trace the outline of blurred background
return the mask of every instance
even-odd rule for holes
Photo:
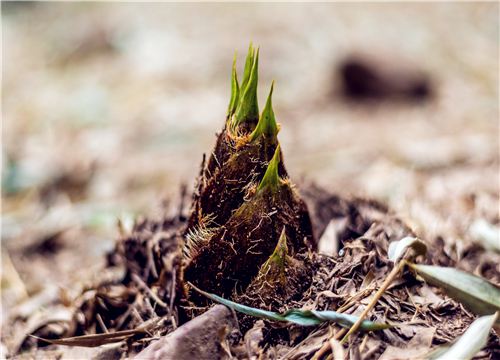
[[[216,132],[222,128],[229,100],[231,63],[236,49],[240,78],[249,41],[260,47],[259,99],[262,108],[272,80],[276,80],[273,100],[276,116],[282,127],[279,136],[289,173],[296,184],[315,182],[339,194],[371,197],[386,202],[424,237],[441,235],[452,253],[469,241],[488,241],[499,227],[499,34],[498,3],[263,4],[85,3],[2,3],[3,52],[2,239],[2,294],[4,311],[28,296],[55,287],[68,288],[99,270],[118,233],[116,223],[119,217],[126,228],[137,215],[159,215],[170,206],[176,206],[182,183],[191,191],[204,153],[212,151]]]

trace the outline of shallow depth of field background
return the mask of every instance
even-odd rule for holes
[[[70,288],[98,270],[117,235],[116,218],[121,218],[126,227],[136,215],[157,215],[170,206],[175,206],[182,182],[191,192],[203,153],[212,150],[216,132],[222,128],[229,99],[229,79],[233,54],[237,50],[240,75],[249,41],[260,46],[259,100],[262,109],[272,79],[276,80],[273,102],[282,129],[279,136],[289,172],[295,183],[314,181],[339,193],[372,197],[386,202],[424,237],[439,234],[456,249],[465,241],[473,241],[469,228],[477,220],[499,227],[498,4],[433,3],[411,4],[238,4],[2,3],[3,43],[2,295],[4,311],[27,295],[53,285]],[[391,102],[356,105],[339,97],[336,67],[347,54],[359,51],[370,52],[389,59],[405,59],[429,74],[437,96],[431,101],[420,103]],[[48,250],[37,246],[50,238]]]

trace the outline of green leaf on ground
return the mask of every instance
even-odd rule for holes
[[[220,303],[236,311],[249,315],[269,320],[294,323],[303,326],[311,326],[318,325],[324,322],[334,322],[343,327],[349,328],[358,320],[357,316],[330,311],[319,311],[292,309],[282,314],[275,312],[254,308],[231,301],[210,293],[205,292],[190,284],[195,290],[213,301]],[[361,323],[360,329],[367,331],[373,331],[387,329],[394,326],[386,323],[379,323],[366,320]]]
[[[490,315],[500,310],[500,289],[485,279],[454,268],[414,264],[408,264],[419,275],[426,281],[431,284],[440,287],[447,295],[463,304],[473,312],[479,315]]]
[[[435,356],[430,355],[430,359],[441,360],[450,360],[461,359],[465,360],[472,359],[487,343],[488,337],[491,330],[498,318],[498,311],[496,314],[481,317],[475,320],[463,334],[449,347],[443,351],[439,351]]]

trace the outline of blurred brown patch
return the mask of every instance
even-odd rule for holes
[[[388,54],[369,55],[365,54],[353,54],[348,56],[338,65],[337,72],[341,82],[341,91],[343,95],[349,99],[357,101],[376,100],[420,101],[429,100],[434,96],[435,90],[430,77],[420,68],[408,60],[399,58]]]

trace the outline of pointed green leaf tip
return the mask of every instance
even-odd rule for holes
[[[258,279],[265,279],[266,282],[271,283],[276,283],[278,280],[283,286],[286,282],[285,273],[285,266],[287,261],[288,251],[287,243],[287,239],[285,231],[285,226],[282,231],[277,244],[273,252],[268,259],[262,266],[260,270],[259,269]]]
[[[232,125],[234,130],[239,124],[248,120],[258,120],[259,116],[259,112],[257,95],[258,75],[258,66],[259,50],[258,47],[253,56],[247,56],[247,63],[252,60],[252,66],[247,82],[244,74],[242,85],[240,91],[240,97],[233,121]],[[247,71],[247,66],[245,66],[245,74]]]
[[[278,145],[272,158],[269,162],[268,166],[260,184],[259,183],[258,189],[259,191],[268,188],[272,190],[276,190],[280,184],[280,180],[278,172],[278,167],[280,160],[280,146]]]
[[[287,239],[285,231],[285,227],[284,226],[276,247],[274,251],[266,263],[267,264],[271,262],[275,263],[276,264],[281,268],[283,268],[285,264],[287,253],[288,255]]]
[[[269,139],[276,140],[279,129],[277,124],[272,106],[272,95],[274,86],[274,82],[273,80],[271,87],[266,103],[265,107],[262,113],[258,123],[255,129],[252,133],[250,137],[250,141],[254,141],[262,135]]]
[[[255,50],[253,47],[253,45],[251,41],[250,43],[245,63],[244,71],[241,85],[241,89],[244,90],[247,85],[251,72],[255,56]],[[242,97],[243,93],[240,93],[239,97]]]
[[[239,86],[237,77],[236,66],[236,52],[235,52],[232,69],[231,78],[231,96],[229,105],[228,110],[228,117],[230,117],[235,113],[237,105],[238,105],[239,93]]]

